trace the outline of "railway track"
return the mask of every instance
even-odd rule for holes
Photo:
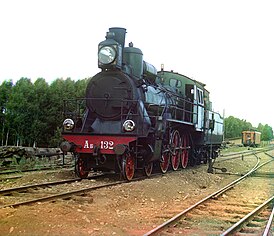
[[[79,182],[85,182],[84,186],[85,185],[89,185],[86,180],[82,181],[78,178],[72,179],[58,181],[41,183],[29,185],[22,186],[0,190],[0,208],[11,207],[18,207],[18,206],[31,204],[36,202],[49,201],[60,198],[65,198],[73,195],[85,193],[85,192],[95,190],[101,188],[113,186],[117,184],[122,184],[128,181],[115,181],[112,183],[103,184],[103,183],[98,186],[83,187]],[[78,183],[77,186],[78,189],[73,189],[69,190],[67,186],[69,184],[73,185],[74,183]],[[57,193],[54,193],[55,190],[52,188],[57,185],[58,187]],[[13,177],[7,177],[10,179],[16,178],[20,178],[23,176],[17,176]],[[88,179],[98,178],[98,176],[92,176]],[[134,179],[134,181],[139,180],[143,177]],[[62,189],[62,185],[68,189]],[[153,175],[159,175],[158,173]],[[5,179],[0,179],[1,180],[7,180]],[[91,184],[94,185],[94,183]],[[59,192],[62,191],[62,193]]]
[[[274,148],[273,146],[269,146],[271,147],[261,148],[260,148],[253,150],[247,150],[239,152],[226,154],[222,154],[221,156],[217,158],[218,162],[221,162],[234,159],[246,157],[244,156],[250,156],[256,154],[265,153],[269,151],[272,151]]]
[[[27,205],[39,202],[52,201],[58,199],[62,199],[70,197],[76,195],[80,195],[90,191],[93,191],[98,189],[105,188],[129,182],[125,180],[112,180],[107,182],[103,180],[112,174],[100,174],[100,175],[89,177],[88,179],[82,180],[78,178],[51,182],[41,183],[32,185],[20,186],[18,187],[0,190],[0,208],[13,207],[19,207],[17,206]],[[138,177],[131,181],[132,182],[142,180],[147,177],[141,176],[143,177]],[[150,177],[156,176],[158,174],[154,174]],[[93,180],[98,179],[98,182]]]
[[[53,173],[68,172],[73,171],[74,169],[70,167],[71,168],[67,168],[47,169],[40,169],[28,171],[22,171],[24,172],[19,171],[17,172],[13,172],[6,174],[1,175],[1,172],[0,175],[0,183],[3,182],[16,179],[19,179],[29,175],[30,174],[34,174],[35,176],[37,172],[38,174],[43,173],[48,174],[50,173],[55,174]],[[0,188],[1,190],[1,186]]]
[[[18,207],[18,206],[31,204],[37,202],[48,201],[60,198],[64,198],[72,195],[79,194],[89,191],[122,183],[121,181],[115,181],[111,183],[103,183],[102,184],[103,180],[95,181],[93,180],[100,178],[105,178],[109,175],[100,174],[95,176],[92,176],[85,180],[82,180],[78,178],[49,182],[41,183],[10,188],[0,190],[0,208],[11,207]]]
[[[259,191],[255,181],[259,178],[249,178],[248,181],[241,182],[250,176],[257,170],[263,168],[273,162],[274,160],[273,156],[266,154],[272,158],[260,165],[260,159],[257,155],[257,163],[248,173],[229,184],[223,188],[215,192],[191,206],[185,210],[176,214],[175,216],[171,217],[170,214],[164,214],[161,218],[167,219],[164,223],[156,227],[150,231],[144,234],[145,236],[152,235],[185,235],[189,234],[200,235],[219,235],[232,225],[236,224],[238,220],[251,212],[267,198],[271,197],[273,197],[273,193],[265,193],[268,191]],[[253,190],[261,193],[257,195],[255,200],[250,197],[255,195],[250,194]],[[269,188],[269,183],[266,183],[268,190]],[[269,201],[273,203],[273,198]],[[260,188],[266,187],[266,186],[260,186]]]
[[[74,166],[72,165],[52,165],[50,166],[46,166],[48,167],[43,166],[35,168],[30,169],[26,169],[10,168],[2,169],[0,172],[0,176],[3,175],[17,174],[18,173],[28,172],[43,171],[43,170],[48,171],[46,170],[61,169],[71,168]]]
[[[273,204],[274,196],[272,196],[247,215],[246,215],[237,222],[224,232],[220,236],[225,236],[235,232],[238,230],[240,234],[246,234],[251,233],[255,235],[261,235],[268,236],[271,231],[270,227],[273,219],[274,210],[274,206],[272,210],[270,209],[272,202]],[[262,231],[263,227],[265,229]]]

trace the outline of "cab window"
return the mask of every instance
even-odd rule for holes
[[[177,87],[178,88],[182,86],[182,82],[179,80],[172,78],[170,80],[170,86],[173,87]]]
[[[201,89],[197,88],[197,98],[198,104],[203,105],[204,105],[204,101],[203,92]]]

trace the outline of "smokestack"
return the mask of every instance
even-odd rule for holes
[[[120,44],[121,44],[123,50],[125,42],[125,40],[126,29],[125,28],[113,27],[111,28],[109,28],[109,32],[113,32],[115,34],[113,38],[116,41]]]

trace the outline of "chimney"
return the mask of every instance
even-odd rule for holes
[[[121,44],[123,50],[125,42],[125,40],[126,29],[125,28],[113,27],[111,28],[109,28],[109,32],[113,32],[114,34],[114,35],[113,39],[119,43],[120,44]]]

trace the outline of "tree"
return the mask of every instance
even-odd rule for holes
[[[269,140],[273,139],[273,131],[272,127],[270,127],[267,123],[266,125],[262,125],[260,122],[258,126],[258,131],[262,132],[261,133],[261,140],[264,141],[271,141]]]
[[[252,125],[251,123],[246,121],[247,120],[241,120],[232,116],[228,116],[230,117],[225,118],[225,138],[232,138],[241,137],[241,135],[242,131],[249,130],[257,131],[261,132],[261,140],[264,141],[268,141],[272,139],[273,137],[273,129],[268,124],[264,125],[260,123],[259,124],[257,128],[252,127]]]
[[[63,100],[79,97],[84,97],[88,79],[80,80],[75,82],[69,78],[65,79],[57,79],[50,85],[42,78],[38,78],[33,84],[29,78],[21,78],[14,86],[11,81],[4,81],[0,87],[0,132],[1,144],[8,143],[13,145],[42,146],[48,146],[52,144],[56,145],[61,139],[60,134],[61,134],[60,130],[63,120]]]
[[[0,130],[1,134],[0,139],[1,137],[1,145],[7,144],[8,136],[9,132],[7,131],[9,130],[7,116],[7,105],[11,92],[12,88],[12,84],[13,85],[11,80],[7,81],[5,81],[1,84],[0,89]]]
[[[87,80],[88,79],[80,80],[76,82],[75,82],[70,78],[66,78],[68,79],[57,79],[53,81],[49,88],[50,99],[50,103],[51,105],[48,110],[48,123],[51,134],[50,133],[51,138],[48,143],[56,143],[56,131],[60,128],[61,128],[63,120],[63,108],[64,102],[62,102],[66,99],[71,99],[79,97],[84,97],[86,88]]]
[[[226,118],[225,117],[224,123],[225,121],[225,138],[234,138],[241,137],[242,131],[247,130],[252,130],[255,128],[253,128],[251,123],[246,121],[247,120],[242,120],[238,118],[232,117],[234,116],[230,116]]]
[[[33,86],[29,78],[21,78],[12,88],[9,100],[7,104],[7,116],[9,121],[9,125],[10,131],[13,137],[13,144],[20,145],[30,145],[31,141],[31,123],[33,120],[35,111],[33,102],[34,96]]]
[[[50,137],[50,132],[48,128],[48,110],[51,104],[50,105],[49,92],[49,86],[43,78],[38,78],[35,82],[33,88],[34,91],[33,106],[34,115],[33,120],[31,124],[31,138],[35,147],[37,145],[41,147],[43,146],[47,146],[48,140]]]

